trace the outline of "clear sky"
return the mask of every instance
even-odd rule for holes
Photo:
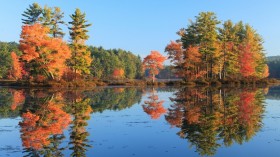
[[[93,24],[89,30],[90,38],[87,43],[88,45],[101,46],[107,49],[114,48],[120,48],[131,51],[143,57],[150,53],[151,50],[157,50],[163,52],[166,45],[172,40],[175,40],[179,37],[175,34],[179,29],[188,26],[188,19],[192,19],[203,11],[211,11],[216,13],[219,20],[224,21],[230,19],[235,23],[241,20],[245,23],[250,23],[264,39],[264,44],[267,56],[280,55],[280,43],[278,38],[280,37],[280,0],[36,0],[2,0],[0,7],[0,17],[1,21],[0,30],[0,41],[14,41],[18,42],[21,29],[21,24],[22,14],[31,3],[36,2],[42,6],[47,5],[50,7],[59,6],[65,14],[65,21],[69,22],[69,15],[75,12],[75,8],[79,8],[86,13],[86,17],[89,22]],[[64,38],[69,41],[69,35]],[[69,31],[65,27],[65,32]]]

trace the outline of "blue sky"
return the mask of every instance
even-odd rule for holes
[[[36,2],[42,6],[47,5],[51,7],[56,6],[60,7],[65,14],[65,21],[70,22],[69,15],[75,11],[75,8],[79,8],[86,13],[86,17],[89,22],[93,24],[89,30],[90,38],[86,44],[97,46],[102,46],[107,49],[114,48],[120,48],[131,51],[143,57],[150,53],[151,50],[157,50],[163,53],[165,47],[170,41],[178,38],[176,31],[188,25],[188,19],[192,19],[203,11],[211,11],[216,13],[219,20],[224,21],[230,19],[234,22],[242,21],[253,26],[264,39],[264,45],[267,56],[280,55],[280,45],[279,41],[280,33],[280,1],[278,0],[78,0],[24,0],[2,0],[0,8],[1,23],[0,28],[0,41],[17,41],[18,43],[22,24],[21,23],[22,14],[31,3]],[[69,41],[69,36],[65,36],[65,40]],[[69,31],[65,27],[65,32]]]

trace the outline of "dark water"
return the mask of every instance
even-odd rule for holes
[[[44,156],[51,157],[70,156],[109,157],[153,157],[157,156],[164,157],[202,156],[239,157],[246,157],[250,156],[259,157],[265,156],[278,157],[280,153],[280,88],[275,87],[270,89],[258,88],[228,89],[212,89],[200,88],[192,89],[182,88],[178,89],[172,88],[157,88],[153,89],[127,88],[100,88],[90,91],[73,90],[69,91],[55,91],[35,89],[16,89],[0,88],[0,156]]]

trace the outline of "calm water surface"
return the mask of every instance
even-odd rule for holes
[[[57,157],[64,156],[115,157],[153,157],[157,156],[164,157],[206,156],[229,157],[246,157],[250,156],[259,157],[265,156],[274,157],[279,157],[280,151],[280,88],[276,87],[272,88],[214,89],[197,88],[193,89],[183,88],[178,89],[174,88],[127,88],[118,87],[114,88],[100,88],[90,91],[73,90],[69,91],[55,91],[35,89],[18,89],[0,88],[0,156],[18,157],[23,156],[40,156]]]

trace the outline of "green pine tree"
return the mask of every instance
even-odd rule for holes
[[[88,33],[87,27],[91,26],[91,24],[87,24],[87,20],[85,20],[85,13],[83,13],[78,9],[76,9],[75,13],[71,15],[70,16],[72,20],[72,21],[68,23],[72,26],[69,27],[72,44],[71,42],[72,56],[68,62],[68,65],[73,69],[76,74],[89,74],[90,72],[90,67],[92,59],[90,55],[90,52],[85,44],[85,41],[90,37],[86,34]]]
[[[27,24],[31,25],[35,23],[40,21],[40,15],[41,15],[43,10],[42,9],[38,3],[33,3],[33,4],[28,6],[30,7],[26,9],[28,10],[24,11],[25,12],[21,15],[23,16],[27,19],[22,19],[23,24]]]

